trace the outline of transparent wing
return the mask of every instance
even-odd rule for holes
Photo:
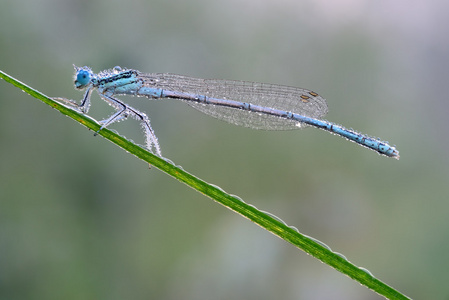
[[[160,73],[148,74],[139,73],[138,77],[142,78],[146,86],[154,88],[158,88],[169,91],[175,91],[221,99],[238,101],[298,114],[313,118],[321,119],[328,111],[326,100],[314,92],[304,89],[279,85],[241,81],[208,79],[204,79],[172,74],[164,74]],[[219,106],[187,101],[190,106],[206,114],[233,124],[247,127],[255,129],[276,130],[298,129],[306,125],[298,126],[298,122],[279,117],[232,108],[224,106]]]

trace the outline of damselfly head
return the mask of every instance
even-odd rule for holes
[[[76,88],[78,89],[82,89],[86,87],[91,81],[93,77],[93,73],[91,69],[88,67],[76,67],[74,64],[75,72],[75,79],[74,83]]]

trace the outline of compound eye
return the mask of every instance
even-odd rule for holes
[[[91,73],[86,70],[81,69],[81,70],[78,71],[76,75],[75,86],[78,88],[82,88],[87,85],[88,85],[91,79]]]

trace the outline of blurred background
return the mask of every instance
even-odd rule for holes
[[[95,72],[118,65],[146,72],[171,72],[198,77],[257,81],[302,87],[313,90],[328,100],[329,112],[326,119],[391,142],[401,151],[399,162],[317,129],[277,132],[251,130],[213,119],[176,100],[151,101],[141,98],[123,97],[125,101],[147,112],[161,144],[163,155],[197,176],[296,226],[302,233],[313,236],[405,294],[415,299],[448,299],[449,203],[448,111],[449,41],[447,37],[449,2],[442,0],[421,1],[299,0],[230,0],[226,1],[98,0],[85,1],[19,0],[0,4],[0,69],[48,95],[80,100],[83,94],[73,88],[73,65],[92,67]],[[2,80],[0,86],[0,299],[382,299],[378,295],[170,177],[124,151]],[[138,122],[131,120],[111,127],[141,145],[145,142]],[[95,93],[90,114],[100,121],[113,112]]]

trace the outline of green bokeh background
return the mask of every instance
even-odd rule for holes
[[[447,278],[449,242],[448,85],[449,72],[448,5],[447,1],[267,0],[190,1],[96,0],[87,1],[19,0],[0,3],[0,69],[50,96],[81,99],[82,93],[73,89],[73,64],[91,66],[95,72],[118,65],[147,72],[173,72],[198,77],[248,80],[304,87],[316,91],[328,100],[329,120],[390,141],[400,150],[402,160],[389,159],[320,130],[273,132],[246,129],[215,120],[175,100],[151,101],[127,97],[126,101],[147,112],[161,144],[163,155],[197,176],[296,226],[301,232],[321,240],[359,266],[369,269],[374,275],[415,299],[448,299]],[[0,299],[381,299],[376,294],[164,174],[129,154],[3,81],[0,87]],[[112,127],[138,143],[144,143],[138,122],[126,121]],[[113,111],[94,94],[91,115],[100,120]]]

